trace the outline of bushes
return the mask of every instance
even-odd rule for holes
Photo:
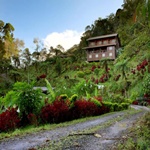
[[[30,84],[23,82],[17,82],[13,85],[13,89],[7,93],[5,97],[1,99],[1,101],[6,108],[13,108],[15,105],[19,110],[19,115],[21,119],[21,124],[24,125],[28,123],[29,123],[29,121],[27,117],[29,113],[38,114],[42,106],[42,97],[43,95],[41,90],[39,89],[33,90],[34,83],[30,83]]]
[[[88,70],[88,69],[83,72],[87,75],[91,74],[91,70]]]
[[[31,113],[37,114],[39,111],[41,104],[41,100],[40,95],[38,90],[30,90],[30,89],[26,91],[21,93],[18,99],[18,105],[20,112],[21,117],[23,114],[27,115]]]
[[[0,115],[0,132],[11,130],[16,129],[14,128],[19,127],[20,121],[17,111],[17,109],[13,108],[10,109],[10,108],[1,114]]]
[[[102,106],[101,102],[96,99],[92,98],[90,101],[94,103],[97,107],[101,107]]]
[[[62,100],[56,100],[53,104],[49,104],[47,105],[42,108],[41,113],[42,122],[47,123],[56,123],[66,121],[73,119],[77,119],[78,118],[90,116],[97,115],[98,113],[98,109],[99,109],[93,102],[84,100],[79,100],[75,101],[73,106],[69,108],[68,104],[67,106],[67,100],[66,102]]]
[[[69,109],[66,103],[62,100],[57,100],[52,104],[48,104],[42,108],[41,112],[41,116],[40,114],[42,121],[42,122],[47,123],[56,123],[65,121],[69,120]]]
[[[122,140],[121,143],[119,143],[117,147],[116,148],[116,149],[121,150],[149,150],[150,146],[150,135],[149,137],[150,133],[150,120],[149,122],[150,118],[150,112],[148,112],[140,119],[136,123],[132,128],[129,133],[128,136],[127,140]]]
[[[66,121],[79,118],[91,116],[98,115],[102,114],[104,110],[104,105],[102,110],[101,108],[101,104],[98,100],[92,101],[87,101],[83,99],[81,100],[72,101],[71,104],[70,102],[71,107],[67,105],[68,100],[64,101],[65,100],[56,100],[53,104],[49,104],[43,107],[41,113],[42,122],[47,123],[54,123]]]
[[[128,109],[130,104],[128,103],[122,103],[121,105],[123,109]]]
[[[83,71],[78,71],[77,74],[79,78],[84,78],[84,74],[85,75]]]
[[[121,104],[108,102],[103,102],[104,106],[106,106],[109,110],[109,111],[113,112],[114,111],[119,111],[123,110],[128,109],[129,105],[129,103],[119,103]]]
[[[121,110],[126,109],[128,108],[129,104],[125,103],[120,103],[122,104],[107,102],[102,102],[102,98],[101,97],[91,98],[88,100],[83,99],[79,100],[77,100],[77,95],[75,94],[69,99],[68,100],[66,95],[59,96],[56,99],[53,103],[45,103],[45,106],[42,107],[39,117],[36,117],[38,116],[32,112],[35,112],[31,109],[27,107],[27,112],[25,115],[28,122],[25,122],[36,126],[40,123],[39,120],[41,120],[41,123],[57,123],[67,121],[84,117],[99,115],[110,112],[111,111],[117,111]],[[15,129],[19,124],[20,126],[22,122],[22,118],[20,119],[18,114],[15,108],[11,108],[0,114],[0,132]],[[25,125],[27,124],[23,124],[21,125]]]
[[[33,114],[38,115],[39,112],[42,106],[42,99],[40,90],[36,89],[38,90],[28,89],[30,90],[27,90],[21,93],[18,98],[17,102],[17,106],[18,106],[20,113],[19,111],[19,115],[21,119],[21,125],[23,125],[23,126],[28,124],[29,122],[30,124],[30,121],[28,117],[29,114]]]
[[[73,114],[74,118],[78,118],[90,116],[95,115],[98,110],[98,108],[93,102],[87,101],[83,99],[84,100],[77,100],[74,104],[73,112],[74,110]]]
[[[5,97],[6,98],[1,98],[2,105],[9,109],[4,112],[0,114],[0,132],[14,129],[19,126],[17,125],[24,126],[30,124],[37,126],[40,123],[57,123],[79,118],[84,117],[99,115],[112,111],[117,111],[128,108],[128,104],[124,103],[117,104],[119,103],[104,102],[102,101],[102,97],[98,96],[96,88],[90,81],[86,82],[84,81],[79,84],[76,85],[73,90],[73,93],[78,93],[78,95],[74,94],[69,98],[67,94],[61,94],[60,96],[56,97],[56,95],[48,81],[46,79],[46,81],[50,94],[48,94],[45,100],[45,105],[42,97],[42,92],[39,90],[33,90],[33,85],[29,85],[25,83],[19,83],[19,82],[15,84],[13,90],[8,93]],[[82,96],[84,92],[87,96],[84,100]],[[15,106],[19,111],[19,115],[16,110],[16,109],[12,107]],[[91,94],[94,90],[95,92],[95,96],[91,95]]]

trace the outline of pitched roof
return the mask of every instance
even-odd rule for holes
[[[116,33],[112,34],[99,36],[93,37],[92,37],[88,39],[87,40],[87,41],[92,40],[104,38],[113,37],[115,37],[119,35]]]

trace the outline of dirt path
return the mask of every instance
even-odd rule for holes
[[[48,131],[44,131],[29,135],[22,137],[16,137],[12,139],[8,139],[6,140],[0,141],[0,150],[28,150],[28,149],[48,144],[53,143],[60,143],[58,148],[58,144],[51,144],[51,149],[62,149],[67,150],[65,149],[72,150],[101,150],[99,149],[105,150],[114,142],[115,142],[114,138],[117,138],[123,135],[124,131],[125,131],[130,127],[134,124],[133,123],[147,111],[150,111],[148,108],[139,106],[130,106],[136,109],[141,109],[142,111],[138,113],[133,115],[129,115],[129,113],[125,112],[117,112],[113,114],[99,118],[100,119],[95,119],[81,123],[80,123],[66,127],[63,127]],[[85,129],[85,133],[89,131],[93,131],[98,134],[97,135],[97,136],[93,134],[85,135],[81,135],[69,136],[71,134],[83,132]],[[95,131],[91,129],[93,129],[100,125],[105,127],[100,130]],[[117,120],[118,118],[118,122],[116,122]],[[69,138],[67,141],[68,136]],[[110,123],[113,122],[112,124]]]

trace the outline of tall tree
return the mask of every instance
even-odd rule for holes
[[[56,46],[56,49],[60,50],[63,54],[65,52],[65,50],[63,46],[59,44],[59,45]]]
[[[0,45],[1,49],[0,51],[1,57],[4,57],[8,59],[12,57],[13,56],[18,54],[18,50],[17,52],[15,48],[14,50],[14,41],[13,34],[14,28],[10,23],[6,23],[6,25],[1,19],[0,22]]]
[[[61,75],[62,70],[62,66],[61,59],[58,57],[57,56],[56,62],[55,69],[59,77],[60,73]]]
[[[94,27],[92,32],[92,36],[98,36],[107,34],[111,34],[114,33],[114,27],[111,21],[110,22],[108,18],[102,19],[100,18],[94,22]]]
[[[57,48],[53,48],[51,45],[50,50],[51,48],[50,53],[51,51],[52,55],[57,56],[61,54],[62,54],[61,50]]]
[[[26,67],[27,67],[31,64],[32,60],[31,54],[28,48],[25,48],[22,53],[22,60],[25,66]]]
[[[24,49],[24,44],[23,40],[15,39],[14,40],[14,47],[11,48],[15,50],[13,51],[16,51],[16,54],[14,55],[12,55],[12,59],[10,60],[12,60],[12,64],[17,68],[21,65],[20,60],[20,53],[22,50],[23,47]]]

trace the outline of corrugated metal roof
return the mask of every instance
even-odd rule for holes
[[[33,87],[34,90],[39,89],[41,89],[43,91],[48,91],[47,87]]]
[[[113,37],[118,36],[118,34],[116,33],[112,34],[99,36],[93,37],[92,37],[88,39],[87,40],[87,41],[92,40],[104,38]]]

